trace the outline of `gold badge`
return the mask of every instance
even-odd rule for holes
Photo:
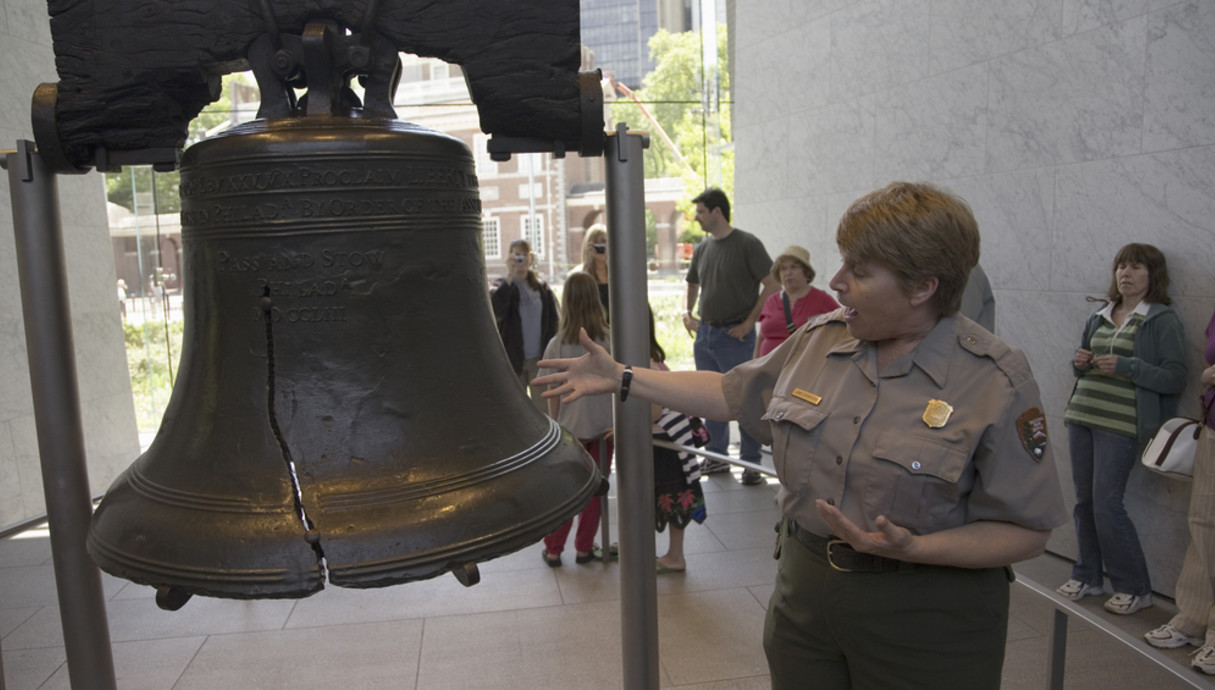
[[[928,402],[922,418],[926,425],[931,428],[942,428],[947,422],[953,411],[953,407],[944,401],[933,399]]]
[[[814,405],[818,405],[822,400],[821,396],[819,396],[799,388],[795,388],[792,394],[795,397],[801,399]]]

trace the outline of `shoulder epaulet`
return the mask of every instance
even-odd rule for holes
[[[794,332],[804,331],[809,332],[832,323],[846,324],[843,316],[844,308],[842,307],[835,310],[817,315],[811,318]]]
[[[990,358],[1008,378],[1011,384],[1015,387],[1032,377],[1027,359],[1022,351],[1009,345],[974,322],[959,327],[957,338],[961,347],[976,356]]]

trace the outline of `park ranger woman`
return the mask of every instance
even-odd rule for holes
[[[927,184],[894,183],[854,201],[840,221],[836,239],[845,263],[830,282],[843,308],[810,321],[770,354],[724,373],[630,370],[588,342],[586,357],[541,363],[560,372],[537,380],[565,399],[615,392],[714,419],[735,419],[757,437],[772,443],[783,517],[778,544],[779,568],[763,636],[774,688],[852,688],[999,687],[1007,626],[1010,564],[1042,553],[1051,530],[1066,520],[1039,393],[1025,356],[957,312],[968,275],[980,256],[977,224],[963,200]]]

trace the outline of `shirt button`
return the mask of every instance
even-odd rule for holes
[[[841,456],[837,456],[836,461],[837,465],[843,464],[842,463],[842,458]]]
[[[911,465],[911,466],[913,470],[917,470],[921,469],[922,464],[918,461],[914,461]]]
[[[972,345],[976,343],[976,339],[972,336],[968,336],[966,339],[967,343]]]

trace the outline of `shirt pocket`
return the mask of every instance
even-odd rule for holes
[[[965,443],[898,430],[886,430],[880,436],[873,452],[874,459],[880,461],[876,488],[871,494],[874,504],[870,506],[873,515],[884,514],[894,523],[921,535],[960,525],[966,512],[960,504],[969,489],[966,472],[971,454]]]
[[[805,401],[773,396],[761,420],[768,421],[772,429],[774,466],[785,487],[794,487],[804,484],[808,478],[814,455],[819,427],[829,415],[824,409],[808,405]]]

